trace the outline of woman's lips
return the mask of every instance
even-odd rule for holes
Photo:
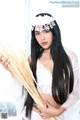
[[[47,45],[48,42],[43,42],[41,43],[43,46]]]

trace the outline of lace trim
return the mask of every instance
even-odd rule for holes
[[[38,82],[37,87],[37,88],[40,93],[47,94],[51,94],[51,86],[49,85],[39,84]]]

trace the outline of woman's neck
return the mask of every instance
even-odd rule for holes
[[[47,59],[51,59],[50,49],[46,49],[48,50],[44,50],[42,56],[43,58]]]
[[[50,54],[50,49],[46,49],[42,52],[45,54]]]

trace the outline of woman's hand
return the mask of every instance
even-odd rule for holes
[[[44,119],[47,119],[51,117],[55,117],[58,116],[65,111],[65,108],[59,107],[61,108],[56,108],[52,106],[49,102],[46,102],[44,106],[44,108],[38,107],[40,108],[38,108],[40,112],[39,111],[39,115]]]
[[[5,69],[9,70],[8,66],[10,63],[10,58],[2,56],[0,56],[0,63],[3,65]]]

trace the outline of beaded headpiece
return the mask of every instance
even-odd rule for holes
[[[46,30],[50,30],[50,28],[52,28],[55,26],[54,19],[55,21],[54,17],[46,15],[43,16],[39,15],[40,16],[35,16],[33,21],[32,24],[32,32],[35,27],[35,31],[39,31],[41,29],[39,28],[44,28]]]

